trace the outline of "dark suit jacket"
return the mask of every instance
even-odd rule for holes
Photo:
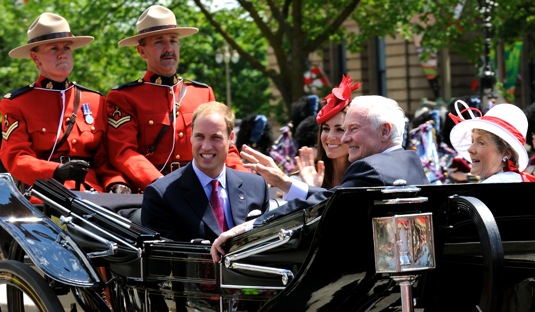
[[[150,184],[144,191],[141,214],[142,225],[146,226],[160,233],[162,237],[178,241],[189,241],[193,239],[205,239],[213,242],[221,233],[217,221],[201,184],[193,169],[192,162],[187,165]],[[258,208],[263,214],[269,207],[268,186],[264,179],[258,175],[234,170],[226,167],[226,175],[228,196],[234,224],[238,225],[246,221],[248,213]]]
[[[307,195],[307,199],[297,199],[289,201],[285,204],[275,209],[271,210],[257,218],[254,223],[255,227],[266,223],[272,220],[285,215],[317,204],[327,199],[335,192],[337,188],[346,187],[369,187],[393,185],[393,182],[399,179],[405,180],[408,185],[415,185],[428,184],[429,182],[424,172],[420,157],[413,151],[399,149],[387,153],[375,154],[352,163],[346,171],[341,185],[328,190],[317,187],[310,187]]]

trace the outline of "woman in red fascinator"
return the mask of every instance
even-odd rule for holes
[[[310,185],[323,187],[328,189],[338,185],[342,182],[343,175],[350,163],[348,159],[348,147],[340,142],[344,131],[342,126],[346,112],[352,99],[352,92],[356,90],[361,86],[360,82],[353,83],[351,75],[343,76],[339,86],[333,88],[331,93],[324,98],[325,104],[316,116],[316,121],[320,126],[318,135],[317,154],[317,158],[315,159],[313,150],[308,147],[304,147],[299,150],[299,156],[295,157],[301,179],[306,183]]]

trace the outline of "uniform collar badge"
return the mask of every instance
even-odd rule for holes
[[[40,83],[43,88],[55,90],[64,90],[68,88],[69,88],[69,84],[68,80],[65,80],[61,82],[57,82],[46,78],[42,80],[41,79]]]
[[[150,77],[150,81],[155,84],[161,85],[172,86],[178,83],[179,79],[177,74],[171,76],[167,76],[169,77],[157,75],[153,75]]]

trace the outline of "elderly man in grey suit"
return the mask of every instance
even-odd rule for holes
[[[405,116],[403,111],[396,101],[382,96],[372,95],[354,97],[351,103],[343,124],[344,132],[342,143],[347,145],[349,154],[348,158],[351,164],[344,173],[342,184],[329,190],[291,182],[284,174],[279,175],[280,181],[270,184],[280,186],[293,199],[276,209],[273,209],[257,218],[241,224],[223,233],[212,244],[211,253],[214,262],[219,262],[224,251],[223,244],[230,238],[256,227],[261,226],[284,215],[312,206],[329,198],[338,188],[382,186],[392,185],[397,179],[403,179],[409,185],[429,184],[419,157],[413,150],[404,150],[402,144],[405,122]],[[257,163],[247,166],[259,172],[269,170],[270,164]]]

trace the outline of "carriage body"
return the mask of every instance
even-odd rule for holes
[[[44,211],[31,204],[16,190],[9,175],[0,175],[0,225],[17,243],[25,258],[48,278],[75,289],[95,290],[98,294],[106,287],[110,287],[116,310],[127,301],[135,302],[133,311],[149,311],[150,295],[159,294],[167,299],[194,298],[208,302],[215,311],[245,310],[252,311],[373,311],[387,308],[402,309],[400,288],[395,279],[397,274],[377,273],[375,268],[372,219],[386,216],[425,213],[432,213],[436,267],[411,273],[417,278],[412,286],[415,309],[434,311],[473,311],[477,307],[483,311],[498,311],[522,301],[527,305],[532,299],[521,292],[529,289],[535,270],[535,212],[521,202],[523,196],[535,190],[535,184],[525,183],[441,185],[428,185],[393,188],[380,187],[339,189],[331,198],[322,203],[288,215],[233,238],[227,245],[228,252],[221,263],[213,264],[209,253],[210,245],[202,242],[176,242],[160,237],[158,233],[143,227],[50,181],[38,181],[34,193],[49,207]],[[110,274],[104,278],[100,270],[103,266]],[[516,306],[517,312],[530,308]]]

